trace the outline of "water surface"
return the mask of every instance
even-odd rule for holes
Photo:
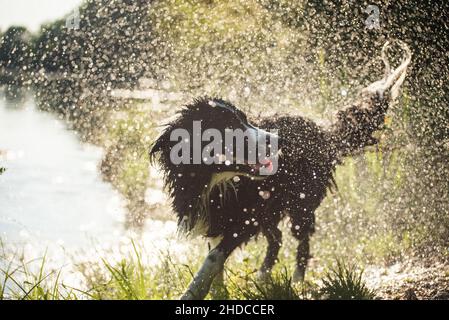
[[[118,236],[122,229],[122,221],[124,214],[121,197],[110,185],[102,181],[97,167],[102,155],[102,150],[94,146],[80,143],[75,132],[68,129],[65,123],[54,115],[37,109],[32,93],[19,90],[11,92],[0,89],[0,165],[8,169],[0,178],[0,236],[4,242],[10,243],[39,241],[39,243],[56,243],[68,246],[83,246],[89,238],[100,238],[104,236]]]

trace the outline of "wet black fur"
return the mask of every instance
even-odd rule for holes
[[[329,189],[334,185],[334,171],[341,158],[376,142],[371,134],[380,127],[386,109],[380,104],[370,111],[377,115],[372,119],[360,109],[348,109],[340,112],[338,121],[333,127],[325,129],[306,119],[296,116],[280,116],[262,120],[257,124],[266,130],[277,129],[282,140],[282,154],[279,159],[279,168],[276,174],[269,176],[263,180],[252,180],[247,177],[240,177],[240,182],[234,183],[235,191],[227,192],[225,202],[220,196],[220,190],[215,189],[210,193],[209,211],[207,218],[207,228],[202,235],[209,237],[224,237],[218,247],[228,255],[237,247],[245,243],[254,236],[261,233],[267,238],[269,245],[263,267],[270,269],[276,260],[281,242],[281,233],[278,228],[279,222],[287,215],[291,220],[291,230],[295,238],[299,240],[297,259],[298,268],[303,274],[309,257],[309,237],[313,233],[315,218],[314,213]],[[222,170],[237,170],[205,165],[172,165],[169,155],[171,148],[175,143],[169,141],[170,132],[177,128],[191,129],[193,120],[201,120],[203,130],[207,128],[235,128],[247,121],[246,116],[239,110],[227,102],[216,100],[231,106],[233,111],[210,107],[208,97],[195,101],[181,110],[175,120],[169,124],[150,151],[150,157],[160,165],[165,175],[165,183],[173,202],[173,208],[178,217],[181,228],[189,233],[202,216],[197,206],[205,187],[209,184],[212,173]],[[268,191],[272,195],[266,201],[259,195],[259,191]],[[191,217],[190,225],[182,225],[186,217]]]

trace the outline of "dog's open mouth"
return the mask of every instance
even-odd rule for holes
[[[256,164],[249,164],[249,167],[256,172],[260,172],[260,171],[263,167],[264,171],[269,174],[273,173],[274,169],[273,160],[275,160],[271,158],[267,158],[265,159],[260,160],[260,162]]]
[[[243,164],[249,169],[249,174],[257,176],[258,175],[269,175],[274,174],[277,169],[277,163],[278,159],[281,154],[281,150],[278,150],[274,155],[260,159],[257,163],[249,163],[246,159]],[[221,163],[227,165],[236,164],[237,168],[239,165],[235,163],[237,163],[236,158],[231,159],[234,161],[225,160],[225,156],[221,155]]]

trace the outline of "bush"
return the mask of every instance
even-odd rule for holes
[[[339,260],[338,259],[336,266],[328,271],[322,280],[323,284],[320,289],[323,298],[334,300],[362,300],[373,299],[375,296],[374,292],[366,286],[362,279],[363,273],[362,271],[358,271],[354,265],[348,265]]]

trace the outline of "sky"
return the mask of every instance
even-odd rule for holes
[[[52,21],[69,13],[80,4],[83,0],[0,0],[0,30],[5,31],[10,25],[19,25],[27,27],[32,32],[38,31],[41,24],[45,22]]]

